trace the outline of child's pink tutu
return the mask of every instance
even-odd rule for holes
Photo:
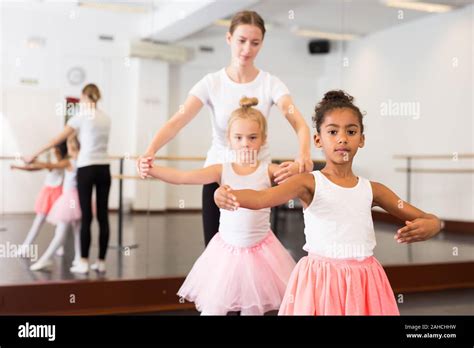
[[[361,261],[327,258],[312,254],[301,259],[293,271],[278,315],[399,315],[394,294],[384,271],[379,262],[372,256]]]
[[[35,212],[38,214],[42,214],[47,215],[50,211],[55,201],[61,196],[62,190],[62,186],[43,186],[36,199],[35,204]]]
[[[62,195],[57,199],[50,211],[47,217],[47,221],[53,224],[56,224],[60,222],[67,223],[74,221],[77,221],[81,219],[81,213],[78,192],[76,188],[72,188],[63,191]]]
[[[214,236],[201,256],[197,260],[177,294],[186,300],[194,302],[198,311],[203,311],[210,314],[224,315],[228,312],[239,311],[246,314],[261,315],[269,311],[279,309],[290,274],[295,265],[294,260],[270,230],[264,239],[251,247],[243,248],[234,246],[225,242],[218,233]]]

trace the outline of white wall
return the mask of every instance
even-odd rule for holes
[[[357,98],[357,103],[368,113],[365,120],[367,137],[366,148],[361,151],[356,163],[362,173],[377,181],[384,183],[406,199],[406,174],[393,171],[397,167],[405,167],[405,161],[392,159],[394,154],[435,154],[474,153],[473,120],[473,6],[464,9],[441,15],[434,15],[377,33],[350,45],[346,53],[349,63],[342,76],[341,86]],[[474,174],[435,174],[419,173],[413,174],[412,189],[412,202],[421,209],[435,213],[445,218],[473,221],[474,217]],[[450,160],[414,160],[413,168],[474,168],[474,160]],[[420,113],[413,112],[400,115],[383,113],[383,105],[409,102],[418,103]]]

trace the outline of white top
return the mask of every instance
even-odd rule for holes
[[[233,211],[220,209],[220,220],[219,233],[223,240],[229,244],[241,247],[247,247],[257,243],[263,239],[270,230],[270,208],[266,208],[259,210],[251,210],[243,208]],[[259,166],[252,174],[246,175],[238,175],[233,169],[231,163],[223,163],[221,181],[222,185],[226,184],[236,190],[243,189],[263,190],[271,187],[271,184],[268,172],[268,163],[260,162]]]
[[[108,155],[107,153],[111,123],[110,118],[100,110],[96,109],[92,112],[83,112],[72,117],[67,123],[67,125],[75,129],[78,134],[78,139],[80,143],[80,150],[77,162],[78,168],[92,165],[109,164]]]
[[[45,179],[44,185],[50,187],[56,187],[61,186],[63,181],[64,171],[63,169],[53,169],[49,171],[48,172]]]
[[[65,173],[63,185],[63,190],[67,190],[77,188],[77,165],[76,160],[72,159],[69,159],[69,160],[71,164],[72,170],[65,169]]]
[[[336,258],[349,258],[362,259],[372,255],[376,242],[371,212],[373,197],[370,181],[360,176],[356,186],[349,188],[345,188],[334,183],[319,171],[312,171],[315,181],[315,191],[313,200],[309,206],[303,210],[304,215],[306,243],[302,248],[306,251],[327,257]]]
[[[199,98],[204,105],[208,105],[211,110],[212,136],[212,144],[207,154],[207,158],[204,166],[232,161],[230,156],[226,156],[228,150],[226,135],[228,120],[232,112],[236,109],[240,107],[239,102],[243,96],[258,98],[259,104],[253,107],[261,111],[268,122],[268,117],[270,113],[271,106],[277,103],[282,96],[289,94],[289,90],[282,81],[267,72],[260,70],[256,78],[252,81],[248,83],[238,83],[231,80],[224,68],[216,72],[208,74],[202,79],[188,93]],[[259,151],[259,161],[271,162],[268,144],[264,144]]]

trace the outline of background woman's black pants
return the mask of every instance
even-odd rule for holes
[[[111,183],[110,165],[91,165],[84,167],[78,168],[77,175],[79,199],[82,214],[81,225],[81,257],[88,258],[91,241],[92,203],[92,196],[94,185],[96,189],[96,205],[97,217],[99,224],[99,259],[105,260],[109,238],[108,202]]]

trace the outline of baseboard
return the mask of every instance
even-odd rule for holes
[[[5,315],[95,315],[145,313],[156,313],[164,311],[194,310],[194,304],[181,301],[176,293],[183,282],[185,277],[175,277],[173,278],[159,278],[124,280],[43,282],[25,285],[0,286],[0,314]],[[413,265],[391,265],[384,267],[395,294],[399,294],[467,288],[474,288],[474,262],[462,262],[460,263]],[[75,302],[71,303],[72,294]]]

